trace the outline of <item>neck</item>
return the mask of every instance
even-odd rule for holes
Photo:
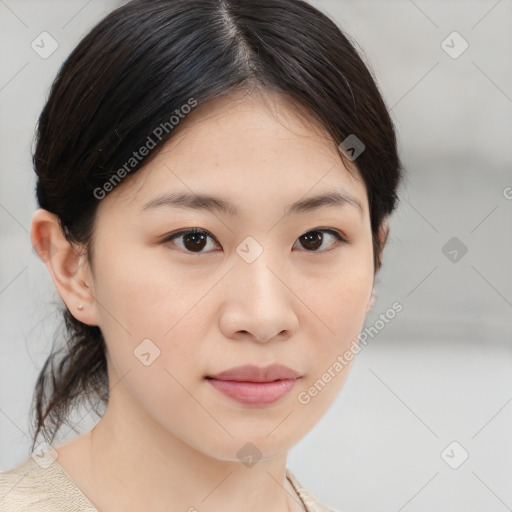
[[[121,509],[125,512],[139,511],[144,509],[156,512],[166,512],[170,509],[191,512],[206,510],[213,512],[260,512],[296,512],[304,510],[301,500],[286,477],[286,453],[270,458],[261,458],[252,465],[244,458],[245,464],[235,455],[243,446],[251,456],[251,445],[244,440],[237,442],[233,439],[234,455],[230,460],[222,460],[212,454],[207,454],[186,442],[186,433],[172,433],[153,420],[133,399],[127,390],[120,383],[110,395],[106,411],[102,418],[89,434],[86,445],[84,464],[87,468],[88,480],[88,495],[99,509],[105,512]]]

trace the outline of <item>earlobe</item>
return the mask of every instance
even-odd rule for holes
[[[375,302],[376,298],[376,292],[374,287],[372,290],[372,291],[370,299],[368,302],[366,310],[366,313],[368,313],[372,308]]]
[[[54,284],[60,296],[77,320],[90,325],[98,325],[97,310],[92,287],[92,281],[88,266],[82,261],[86,258],[66,239],[60,225],[58,217],[54,214],[44,209],[38,208],[32,216],[30,237],[34,251],[45,264],[50,274]],[[77,308],[80,304],[83,308]]]

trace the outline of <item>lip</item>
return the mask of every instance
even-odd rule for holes
[[[245,405],[256,406],[266,406],[279,400],[289,393],[298,380],[302,378],[301,374],[285,365],[274,364],[263,368],[252,365],[246,365],[237,367],[206,377],[207,381],[217,390],[236,401]]]
[[[264,367],[260,367],[253,365],[246,365],[234,367],[216,374],[208,376],[210,378],[226,381],[263,382],[267,382],[285,379],[293,379],[300,378],[301,374],[294,370],[286,366],[278,364],[274,364]]]

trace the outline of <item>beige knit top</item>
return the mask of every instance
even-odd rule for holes
[[[61,465],[56,462],[47,451],[27,458],[23,463],[8,471],[0,472],[0,512],[99,512],[75,484]],[[301,485],[291,471],[287,468],[285,474],[299,497],[307,512],[338,512],[329,508],[319,501]]]

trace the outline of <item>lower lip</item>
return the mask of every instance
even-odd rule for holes
[[[224,394],[238,402],[246,405],[259,406],[266,406],[279,400],[289,393],[299,379],[287,379],[269,382],[254,382],[219,380],[209,378],[207,379],[212,386]]]

